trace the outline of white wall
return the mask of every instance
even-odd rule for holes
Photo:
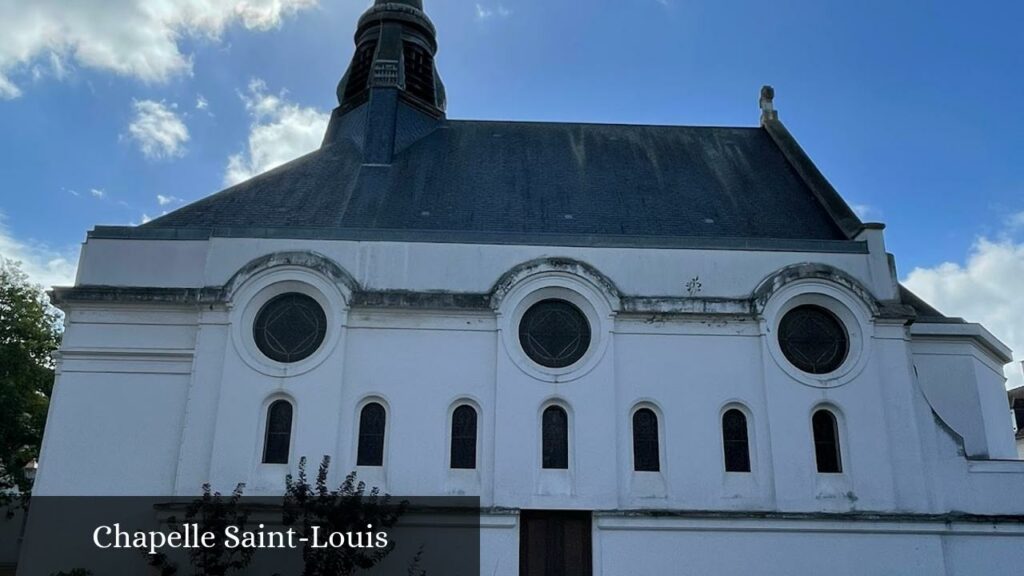
[[[568,257],[587,262],[614,280],[623,293],[649,296],[684,295],[686,282],[698,276],[702,282],[701,296],[747,297],[762,279],[787,265],[813,261],[834,265],[880,293],[888,290],[888,279],[875,279],[871,273],[871,260],[867,254],[834,253],[764,252],[733,250],[698,250],[524,246],[263,239],[214,238],[206,242],[91,239],[84,244],[77,285],[197,287],[222,285],[250,261],[273,252],[312,251],[325,255],[354,276],[363,288],[468,292],[486,292],[505,273],[517,265],[541,257]]]
[[[35,494],[87,495],[161,495],[173,492],[195,341],[195,312],[158,306],[99,307],[85,306],[70,310],[65,321],[65,338],[58,356],[58,368],[34,490]]]
[[[1024,534],[1015,528],[1006,531],[963,524],[896,523],[866,522],[752,520],[667,520],[653,522],[649,519],[598,518],[595,530],[595,574],[628,574],[636,576],[730,574],[748,574],[788,576],[795,574],[822,574],[855,576],[1015,574],[1019,572],[1019,551],[1024,542]]]
[[[315,467],[322,455],[331,455],[336,480],[355,467],[357,412],[371,398],[389,410],[384,467],[359,469],[360,477],[395,494],[479,494],[485,506],[593,510],[678,509],[682,510],[1024,514],[1024,462],[967,461],[962,447],[1002,459],[1014,449],[1003,395],[998,417],[995,408],[999,356],[968,333],[916,339],[900,321],[881,318],[855,292],[824,279],[792,281],[773,293],[760,315],[618,313],[619,302],[593,279],[546,269],[520,279],[493,311],[352,307],[350,290],[311,270],[288,266],[258,272],[237,287],[229,304],[71,304],[36,489],[39,494],[195,494],[207,480],[221,491],[245,481],[248,494],[277,494],[302,455]],[[892,277],[881,277],[879,255],[691,250],[653,250],[216,239],[204,243],[92,240],[85,247],[79,283],[126,286],[220,286],[254,258],[274,252],[309,249],[333,259],[365,288],[486,293],[498,278],[518,264],[547,255],[583,260],[607,276],[624,295],[687,297],[686,282],[699,276],[702,298],[746,298],[768,276],[791,263],[818,262],[838,267],[879,295],[892,292]],[[968,537],[954,541],[949,534],[860,534],[810,536],[787,528],[769,533],[731,526],[718,530],[627,531],[608,520],[595,539],[595,554],[607,574],[628,573],[618,563],[643,542],[653,550],[649,573],[708,573],[709,562],[725,560],[732,569],[765,572],[764,555],[813,547],[815,559],[860,567],[858,573],[964,573],[978,549]],[[537,294],[572,295],[590,318],[595,343],[578,368],[550,374],[524,361],[516,335],[517,318]],[[324,306],[331,321],[324,348],[307,361],[288,367],[275,366],[253,350],[250,321],[261,303],[277,292],[304,289]],[[773,330],[788,307],[801,302],[824,302],[840,314],[851,335],[850,361],[827,379],[798,374],[780,355]],[[469,472],[447,469],[449,412],[462,399],[479,408],[478,470]],[[556,401],[570,413],[570,467],[566,472],[540,469],[540,422],[542,408]],[[661,425],[661,472],[633,473],[630,411],[639,403],[656,409]],[[742,405],[750,426],[752,474],[723,472],[720,418],[724,408]],[[261,464],[265,408],[278,397],[295,404],[290,464]],[[822,406],[835,410],[839,420],[844,472],[832,475],[817,474],[809,417]],[[496,574],[516,574],[518,530],[507,518],[497,518],[484,530],[485,562]],[[999,539],[983,539],[995,549],[983,559],[993,568],[1007,558]],[[777,574],[800,565],[801,555],[782,557]]]

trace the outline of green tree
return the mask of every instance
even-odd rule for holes
[[[228,527],[236,527],[240,532],[246,529],[249,513],[241,504],[245,484],[239,483],[229,497],[223,497],[221,493],[212,491],[210,484],[204,484],[202,488],[202,496],[189,504],[186,510],[184,521],[180,525],[176,517],[171,517],[166,521],[172,531],[182,533],[185,524],[196,524],[202,533],[225,534]],[[193,576],[223,576],[235,572],[243,571],[252,560],[256,549],[247,547],[228,548],[223,539],[218,539],[212,548],[200,547],[189,550],[189,559]],[[160,576],[176,576],[182,573],[178,564],[170,560],[167,555],[160,553],[149,558],[149,564],[159,570]]]
[[[23,467],[38,455],[54,379],[54,369],[51,354],[59,346],[62,332],[61,315],[49,304],[46,294],[40,286],[30,283],[19,263],[0,257],[0,504],[8,503],[15,493],[28,494],[32,481],[25,475]]]
[[[381,495],[377,487],[367,492],[365,482],[357,481],[356,472],[350,472],[338,489],[330,489],[327,482],[331,457],[324,455],[313,483],[307,478],[305,457],[300,459],[297,478],[287,475],[284,502],[284,526],[298,526],[299,535],[309,540],[303,550],[304,569],[301,576],[349,576],[361,570],[369,569],[385,559],[394,549],[393,541],[384,547],[376,548],[371,544],[366,548],[348,546],[318,549],[312,548],[313,528],[318,526],[325,533],[339,532],[348,533],[390,529],[407,510],[407,501],[393,503],[389,494]],[[409,568],[410,576],[422,574],[418,567],[422,551],[417,554]]]

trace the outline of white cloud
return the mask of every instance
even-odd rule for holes
[[[982,237],[974,244],[965,265],[948,262],[932,268],[915,268],[904,281],[907,287],[945,314],[962,317],[971,322],[978,322],[1015,351],[1016,362],[1007,366],[1008,387],[1024,385],[1019,361],[1024,350],[1024,293],[1021,289],[1024,278],[1024,244],[1006,238],[996,242]]]
[[[150,100],[133,101],[135,114],[128,128],[129,135],[139,146],[145,157],[152,159],[173,158],[183,156],[185,152],[185,144],[190,137],[187,127],[176,113],[176,106]]]
[[[62,80],[66,78],[68,73],[64,60],[60,55],[52,51],[49,56],[50,67],[51,71],[58,80]]]
[[[872,206],[867,204],[851,204],[850,207],[857,217],[863,220],[873,217],[878,214],[878,210]]]
[[[1007,220],[1007,225],[1010,230],[1013,231],[1024,229],[1024,211],[1015,213],[1009,216]]]
[[[31,66],[31,77],[33,81],[38,81],[51,76],[58,80],[62,80],[66,78],[69,72],[65,63],[62,57],[56,53],[51,52],[45,62],[41,61]]]
[[[158,194],[157,197],[158,204],[161,206],[165,206],[170,204],[183,202],[181,201],[183,200],[174,196],[167,196]]]
[[[0,98],[5,99],[12,99],[21,96],[22,92],[19,88],[4,75],[0,72]]]
[[[90,194],[94,197],[98,199],[103,199],[106,195],[106,193],[102,190],[94,188],[90,189]]]
[[[512,14],[511,10],[500,4],[493,8],[487,7],[477,3],[475,6],[477,20],[487,20],[495,17],[506,18]]]
[[[71,247],[60,250],[55,249],[45,244],[33,241],[24,241],[14,238],[4,223],[4,216],[0,212],[0,257],[22,262],[21,268],[28,276],[30,281],[48,288],[55,285],[73,285],[77,266],[78,254],[77,248]]]
[[[269,93],[263,80],[255,79],[249,83],[247,93],[240,95],[252,119],[246,151],[230,156],[224,179],[225,185],[233,185],[294,159],[319,147],[323,138],[330,114],[311,107],[304,107],[288,101],[286,91],[276,94]]]
[[[192,73],[192,55],[183,53],[181,42],[189,38],[217,39],[226,27],[237,23],[251,30],[266,30],[278,26],[283,18],[316,5],[318,0],[74,0],[33,0],[29,2],[0,2],[0,80],[0,98],[15,98],[22,94],[18,77],[38,74],[38,62],[48,62],[51,74],[59,79],[64,77],[71,62],[84,67],[107,71],[149,82],[163,82],[174,76]]]

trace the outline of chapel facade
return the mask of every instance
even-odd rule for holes
[[[52,292],[68,319],[35,490],[42,495],[193,495],[207,482],[223,492],[244,481],[247,494],[278,494],[300,458],[329,455],[340,478],[347,470],[393,494],[480,496],[483,575],[726,574],[986,574],[1015,574],[1024,537],[1024,463],[1017,458],[1002,372],[1011,352],[981,326],[943,315],[899,284],[880,224],[861,222],[813,164],[778,118],[771,88],[762,89],[760,125],[752,127],[643,126],[451,120],[446,117],[446,91],[435,65],[437,35],[419,0],[377,0],[358,21],[353,58],[337,89],[338,102],[320,150],[138,227],[96,226],[83,246],[76,284]]]

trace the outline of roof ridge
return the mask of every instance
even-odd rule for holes
[[[498,120],[476,119],[449,119],[445,123],[452,124],[464,123],[469,124],[504,124],[546,126],[582,126],[605,127],[640,128],[671,129],[678,129],[682,128],[693,129],[726,130],[741,130],[748,131],[763,130],[762,126],[734,126],[712,125],[682,125],[660,124],[635,124],[616,122],[575,122],[531,120]]]

